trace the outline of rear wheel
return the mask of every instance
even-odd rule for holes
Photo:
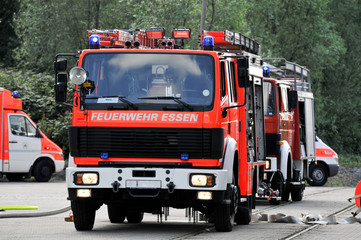
[[[48,182],[50,179],[52,175],[53,170],[51,165],[50,164],[47,160],[41,160],[35,164],[34,169],[34,176],[37,182]]]
[[[291,195],[292,201],[301,201],[303,197],[304,188],[302,186],[300,187],[291,189]]]
[[[133,211],[128,211],[127,214],[127,219],[128,223],[141,223],[142,219],[143,221],[144,212],[143,212],[136,210],[131,210]]]
[[[108,210],[108,216],[111,223],[123,223],[125,219],[125,212],[124,208],[120,205],[108,204],[107,208]]]
[[[72,200],[71,203],[71,207],[73,212],[74,222],[74,223],[76,230],[81,231],[87,231],[92,230],[94,224],[95,218],[96,209],[92,203],[92,202],[84,200],[83,201],[79,200]]]

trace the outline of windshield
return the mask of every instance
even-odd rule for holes
[[[142,53],[92,53],[85,56],[83,64],[83,68],[88,72],[88,79],[83,85],[83,94],[85,94],[85,104],[97,104],[101,103],[124,104],[127,102],[137,105],[146,104],[180,104],[181,100],[185,104],[207,106],[212,104],[214,89],[214,62],[212,57],[208,55],[190,54]],[[180,101],[174,101],[175,98],[180,100]]]
[[[272,116],[276,113],[276,109],[275,94],[274,88],[272,83],[267,81],[264,81],[263,88],[264,110],[264,115],[267,116]]]

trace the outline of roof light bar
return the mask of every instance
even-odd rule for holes
[[[145,31],[146,33],[146,37],[150,39],[159,39],[164,38],[165,32],[165,30],[163,29],[152,28],[150,29]]]
[[[189,29],[175,29],[173,30],[172,31],[172,38],[177,39],[189,39],[187,40],[191,39],[191,30]]]

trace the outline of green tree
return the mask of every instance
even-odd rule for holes
[[[7,66],[11,66],[14,62],[13,54],[12,50],[18,46],[18,40],[14,29],[13,22],[13,18],[19,8],[19,4],[17,0],[3,0],[0,6],[0,64]]]
[[[328,66],[323,70],[325,78],[320,87],[323,110],[318,116],[321,120],[318,125],[320,134],[326,139],[329,144],[333,146],[342,153],[353,154],[361,154],[361,147],[359,143],[361,140],[361,134],[359,130],[361,127],[361,116],[360,112],[361,104],[361,61],[360,57],[361,51],[360,40],[361,34],[360,23],[361,15],[360,0],[351,0],[346,2],[331,0],[328,5],[330,11],[328,17],[335,25],[335,29],[341,36],[344,39],[346,50],[345,54],[340,55],[337,65],[332,66]]]
[[[346,50],[344,40],[337,30],[337,23],[329,18],[339,9],[335,6],[330,8],[330,0],[276,0],[272,1],[262,0],[256,1],[248,0],[244,5],[246,9],[244,18],[253,37],[257,39],[261,43],[263,55],[267,57],[281,57],[305,66],[311,70],[312,87],[315,98],[315,114],[317,134],[339,152],[343,150],[341,139],[337,137],[340,133],[339,122],[343,110],[340,109],[340,105],[346,103],[340,95],[344,88],[340,79],[335,72],[342,75],[345,70],[345,65],[342,64],[344,54]],[[345,124],[345,129],[353,129],[353,126]]]

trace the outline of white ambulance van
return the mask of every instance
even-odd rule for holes
[[[312,186],[323,186],[327,181],[328,177],[335,176],[338,172],[339,168],[338,157],[337,153],[320,139],[316,136],[315,146],[316,150],[316,161],[310,164],[310,178],[306,181]]]
[[[5,174],[10,182],[20,180],[24,177],[29,177],[34,176],[38,182],[45,182],[49,181],[53,173],[60,172],[64,167],[63,150],[43,134],[40,130],[27,114],[22,111],[22,101],[18,96],[16,90],[13,94],[8,90],[0,87],[0,174]]]

